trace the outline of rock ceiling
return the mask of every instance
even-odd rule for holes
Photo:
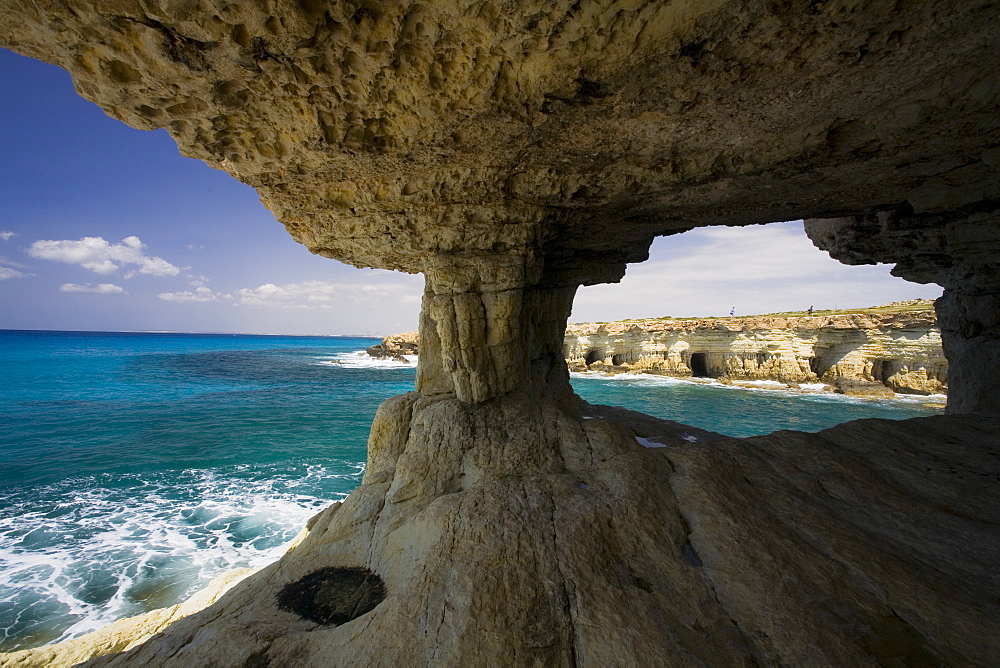
[[[184,155],[203,160],[254,187],[294,238],[319,254],[358,265],[427,272],[438,262],[487,257],[541,260],[549,283],[572,285],[617,279],[628,261],[643,260],[651,238],[701,225],[735,225],[892,211],[932,215],[979,206],[999,193],[996,146],[1000,143],[1000,8],[989,2],[805,1],[621,0],[373,2],[174,0],[22,3],[4,0],[0,4],[0,44],[69,69],[80,93],[132,127],[168,130]]]

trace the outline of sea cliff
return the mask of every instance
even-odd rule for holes
[[[90,661],[91,666],[622,665],[997,665],[1000,654],[1000,483],[1000,314],[1000,115],[996,114],[1000,5],[983,0],[847,3],[711,2],[238,3],[0,2],[0,45],[70,70],[79,93],[135,128],[167,130],[182,152],[249,184],[295,239],[317,254],[355,265],[425,274],[415,391],[384,401],[372,425],[363,484],[311,520],[309,534],[280,560],[237,584],[207,609],[179,620],[136,648]],[[563,335],[578,286],[619,281],[630,263],[646,261],[652,239],[711,225],[746,226],[802,218],[811,241],[847,265],[890,263],[897,277],[945,288],[936,306],[950,367],[947,415],[903,421],[860,420],[816,434],[782,432],[752,439],[685,440],[686,429],[579,405],[562,360]],[[344,619],[313,613],[364,589],[375,583],[386,597],[371,610],[351,604]],[[839,364],[836,349],[819,357]]]
[[[926,395],[946,393],[948,366],[931,300],[911,300],[868,308],[838,311],[821,311],[721,318],[660,318],[568,325],[564,339],[563,354],[571,371],[590,371],[648,373],[678,377],[701,377],[732,381],[774,380],[789,384],[822,382],[845,394],[874,396],[901,393]],[[391,335],[367,351],[375,357],[397,359],[417,353],[417,331]]]

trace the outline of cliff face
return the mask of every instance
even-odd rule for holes
[[[310,535],[279,562],[237,584],[208,609],[176,622],[146,643],[93,665],[692,665],[995,665],[1000,656],[997,489],[1000,400],[1000,63],[1000,6],[987,0],[774,2],[769,0],[578,0],[322,2],[312,0],[31,2],[0,0],[0,44],[66,68],[81,94],[135,128],[165,128],[185,153],[254,186],[291,235],[315,253],[352,263],[426,274],[416,392],[385,402],[373,424],[364,485],[313,520]],[[691,446],[678,425],[647,432],[646,419],[598,418],[572,398],[562,338],[577,286],[620,279],[627,263],[644,260],[652,238],[712,224],[746,225],[804,218],[813,241],[847,263],[893,262],[897,275],[947,288],[937,307],[949,370],[949,417],[901,424],[859,422],[830,434]]]
[[[723,378],[733,380],[775,380],[787,383],[823,382],[843,392],[863,395],[884,394],[886,388],[894,392],[916,394],[946,394],[948,362],[945,356],[931,301],[869,308],[855,313],[840,313],[695,319],[653,319],[567,325],[562,349],[570,371],[638,372],[681,377]],[[418,353],[418,331],[391,335],[367,350],[373,357],[395,360]]]
[[[604,323],[572,324],[567,327],[564,354],[571,370],[611,370],[634,371],[684,377],[696,376],[740,380],[776,380],[788,383],[821,381],[833,385],[841,378],[877,383],[900,393],[928,394],[945,392],[948,366],[933,311],[880,312],[874,308],[865,313],[801,316],[765,316],[701,319],[660,319]]]

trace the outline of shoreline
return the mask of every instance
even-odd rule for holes
[[[722,389],[783,393],[792,396],[825,397],[849,403],[864,402],[884,404],[921,405],[931,409],[943,410],[948,396],[941,394],[921,395],[917,394],[895,393],[891,396],[865,395],[852,395],[837,392],[834,387],[824,383],[786,383],[775,380],[731,380],[724,382],[714,378],[679,377],[642,371],[612,372],[598,370],[570,371],[570,377],[586,380],[621,380],[625,382],[634,382],[649,379],[660,379],[662,385],[679,384],[697,385]]]

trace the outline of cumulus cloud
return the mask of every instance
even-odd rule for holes
[[[12,237],[17,236],[15,232],[9,231],[0,231],[0,240],[7,241],[11,239]]]
[[[95,285],[89,284],[81,284],[67,283],[60,286],[59,290],[63,292],[82,293],[115,294],[125,294],[125,290],[120,286],[109,283],[104,283]]]
[[[15,278],[21,278],[26,276],[27,274],[24,273],[9,267],[0,266],[0,280],[5,280]]]
[[[166,301],[180,303],[197,303],[214,302],[220,299],[231,299],[231,295],[213,292],[210,288],[202,286],[192,291],[188,291],[157,294],[158,298]]]
[[[34,242],[27,250],[28,254],[36,258],[75,264],[99,274],[106,275],[111,274],[126,266],[137,267],[126,274],[126,279],[137,273],[155,276],[175,276],[182,272],[180,268],[159,257],[146,255],[146,247],[137,236],[128,236],[118,244],[112,244],[100,237],[87,237],[77,240],[42,240]]]
[[[411,287],[402,283],[370,284],[334,283],[316,280],[309,280],[279,286],[272,283],[264,284],[256,288],[246,288],[235,291],[239,305],[299,309],[330,309],[346,303],[373,303],[393,301],[410,304],[414,296]]]
[[[189,273],[185,275],[190,285],[197,288],[207,286],[209,278],[203,275],[194,275]]]

